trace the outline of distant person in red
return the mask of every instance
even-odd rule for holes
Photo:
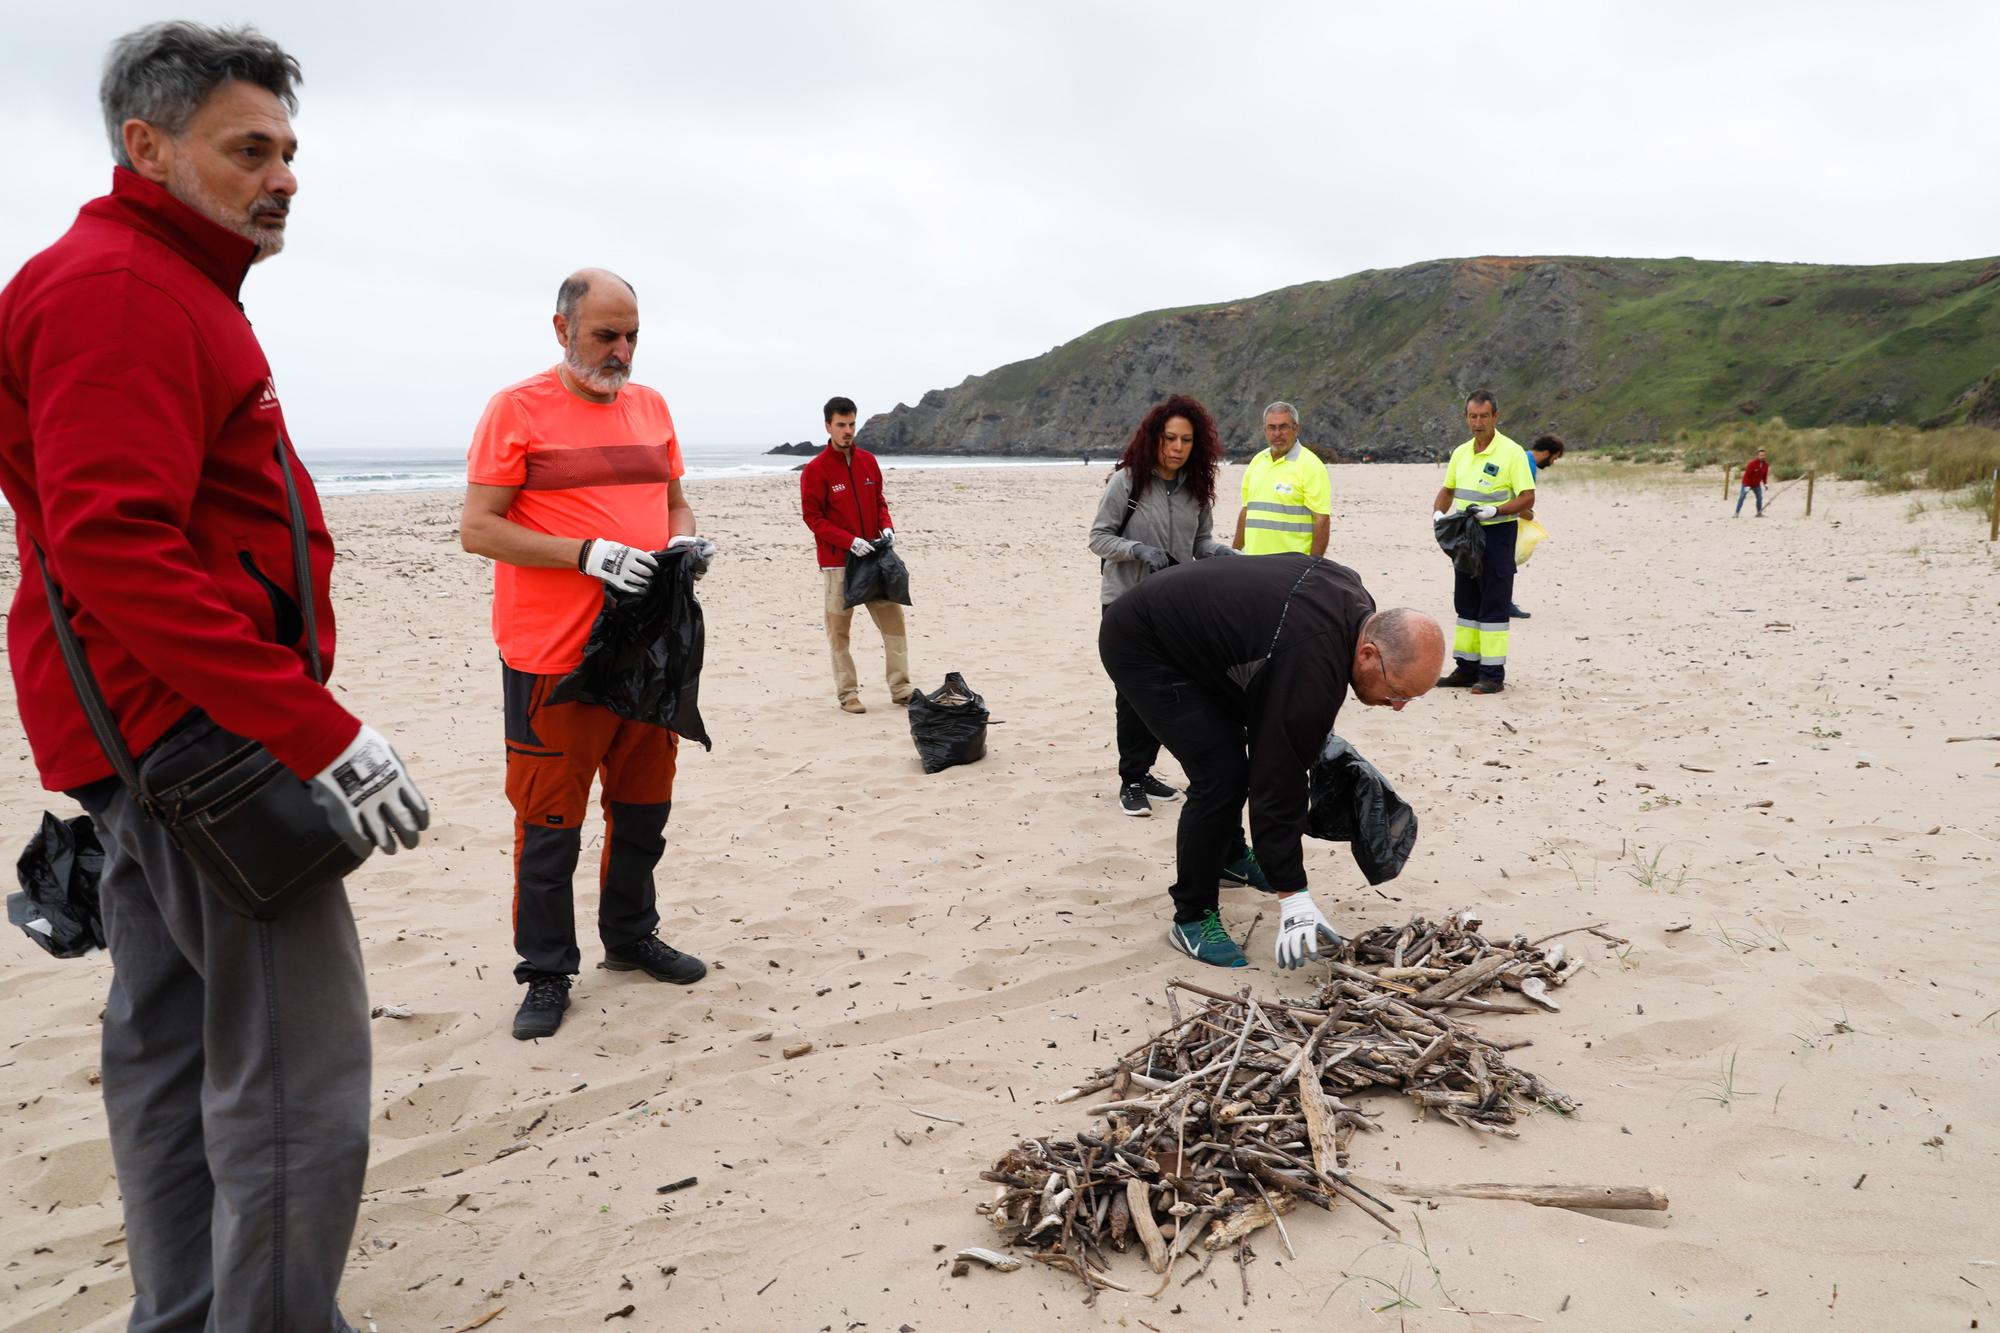
[[[827,447],[803,467],[800,477],[803,520],[816,538],[818,563],[822,574],[824,615],[839,707],[856,715],[867,711],[858,696],[858,673],[849,648],[853,609],[846,606],[843,593],[846,556],[863,556],[893,544],[895,535],[883,492],[881,471],[874,456],[854,443],[858,408],[849,397],[833,397],[824,406],[823,414],[829,438]],[[885,652],[887,684],[895,704],[906,704],[913,692],[909,675],[906,629],[900,603],[877,601],[865,604],[881,636]]]
[[[1764,490],[1769,474],[1766,450],[1760,448],[1753,459],[1747,463],[1742,476],[1742,483],[1734,514],[1739,517],[1745,497],[1754,492],[1757,501],[1755,515],[1760,518],[1763,514],[1764,502]]]

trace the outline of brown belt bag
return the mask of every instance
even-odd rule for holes
[[[75,634],[68,609],[38,544],[35,549],[64,662],[92,731],[137,806],[163,828],[226,909],[266,922],[356,869],[366,857],[351,848],[313,798],[309,785],[292,774],[263,745],[225,730],[198,709],[190,713],[135,761],[126,746]],[[312,680],[323,684],[303,514],[282,438],[277,451],[290,511],[295,573]]]

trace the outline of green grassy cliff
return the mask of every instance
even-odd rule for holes
[[[1653,441],[1680,430],[1779,416],[1796,426],[1882,423],[1951,424],[1988,415],[2000,370],[2000,259],[1865,267],[1672,260],[1489,257],[1438,261],[1286,288],[1238,302],[1144,313],[1101,326],[1037,358],[1007,365],[868,420],[860,437],[874,451],[1062,455],[1118,449],[1149,405],[1172,391],[1190,392],[1209,405],[1234,453],[1257,447],[1262,405],[1283,397],[1301,406],[1310,443],[1346,458],[1412,459],[1436,455],[1462,438],[1463,393],[1484,385],[1500,396],[1504,430],[1520,439],[1551,429],[1580,447]]]

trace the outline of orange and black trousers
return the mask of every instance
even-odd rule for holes
[[[662,856],[676,768],[678,737],[664,728],[621,718],[604,707],[576,702],[548,703],[548,697],[561,677],[520,672],[503,664],[507,794],[515,815],[513,928],[517,953],[516,980],[525,983],[541,975],[575,975],[581,960],[575,929],[572,881],[578,863],[593,778],[599,783],[605,831],[599,869],[598,933],[605,950],[618,949],[653,935],[658,925],[654,871]]]

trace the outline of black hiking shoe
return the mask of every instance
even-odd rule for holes
[[[1440,678],[1437,682],[1437,688],[1463,688],[1470,687],[1476,684],[1478,679],[1476,673],[1467,673],[1456,672]]]
[[[529,1040],[552,1036],[558,1029],[569,1006],[570,978],[562,975],[541,975],[529,982],[526,995],[518,1009],[513,1022],[512,1034],[516,1039]]]
[[[1153,800],[1168,802],[1178,799],[1181,795],[1180,791],[1163,782],[1149,772],[1139,781],[1138,785],[1146,796]]]
[[[1516,604],[1510,604],[1510,618],[1531,618],[1531,613],[1521,608]]]
[[[614,950],[607,950],[601,968],[614,971],[642,970],[656,980],[685,985],[701,980],[706,974],[707,968],[701,960],[672,948],[654,935]]]
[[[1502,693],[1505,685],[1498,680],[1482,679],[1472,686],[1471,693],[1484,695]]]
[[[1128,816],[1137,817],[1148,817],[1152,814],[1150,802],[1142,785],[1138,783],[1130,783],[1122,786],[1119,795],[1119,802],[1123,813]]]

